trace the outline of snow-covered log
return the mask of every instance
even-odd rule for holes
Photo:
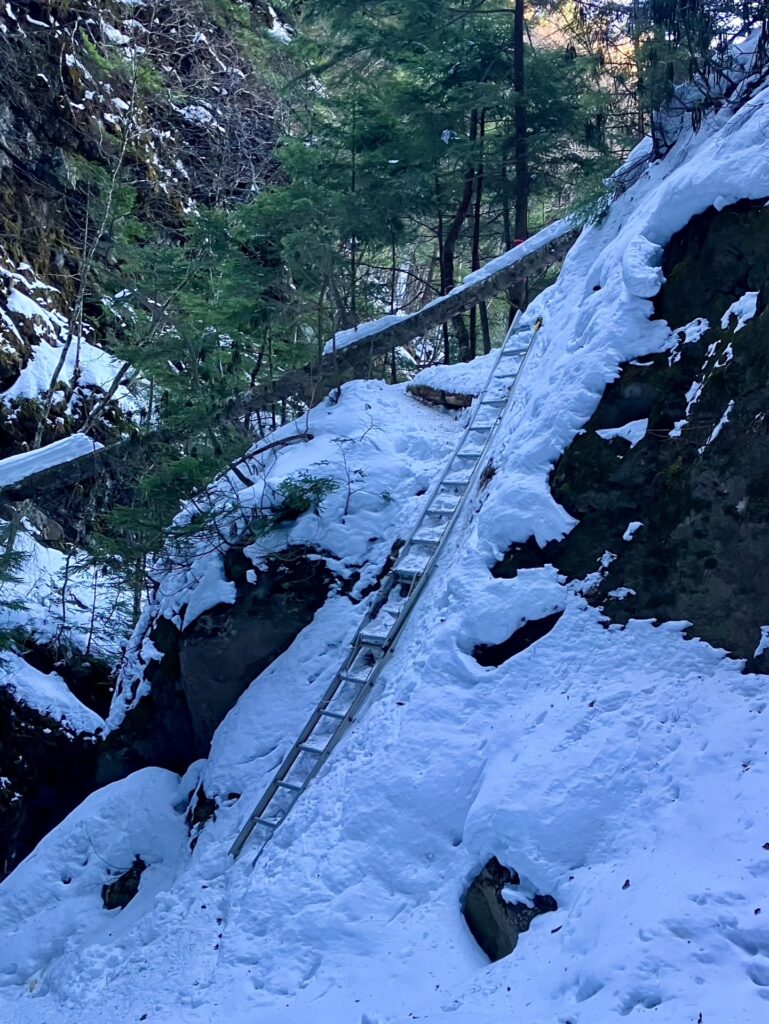
[[[323,357],[319,362],[286,372],[271,384],[244,392],[235,398],[229,409],[230,418],[237,419],[266,408],[284,398],[293,397],[313,405],[345,380],[366,375],[372,359],[382,356],[437,327],[482,302],[487,301],[528,277],[534,277],[564,258],[580,232],[572,222],[561,219],[469,276],[448,294],[437,298],[416,312],[403,316],[388,316],[338,334],[325,347]]]
[[[0,491],[18,484],[31,477],[39,475],[57,467],[90,455],[101,449],[102,445],[83,434],[75,434],[41,448],[11,456],[0,461]]]
[[[89,479],[101,472],[125,467],[126,463],[141,446],[146,446],[152,438],[127,438],[107,446],[103,446],[81,435],[75,435],[37,451],[14,456],[0,462],[0,490],[4,500],[15,501],[33,498],[42,491],[56,487],[73,486],[83,480]],[[62,457],[57,460],[41,457],[56,446],[62,446]],[[32,456],[41,456],[38,460],[30,459],[29,463],[14,465],[3,475],[3,467]],[[89,443],[78,446],[65,446],[76,438],[81,438]]]

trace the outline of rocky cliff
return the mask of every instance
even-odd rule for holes
[[[521,569],[549,561],[574,580],[598,573],[588,594],[616,623],[635,618],[689,622],[688,632],[744,660],[751,671],[769,671],[764,639],[769,616],[769,596],[758,568],[769,556],[769,522],[766,504],[769,463],[766,416],[769,399],[769,321],[765,315],[769,274],[769,220],[765,198],[704,211],[673,236],[665,250],[661,268],[666,281],[655,300],[654,316],[673,330],[674,347],[669,351],[623,364],[588,423],[554,466],[551,483],[554,496],[578,522],[565,539],[540,549],[533,540],[518,546],[494,570],[509,579]]]
[[[0,458],[68,436],[87,424],[90,438],[106,444],[128,436],[147,416],[146,389],[139,379],[113,387],[122,365],[109,351],[119,337],[119,323],[108,315],[115,289],[132,287],[121,267],[120,232],[126,210],[146,232],[169,246],[182,246],[185,228],[201,209],[237,204],[249,198],[277,173],[274,154],[281,111],[267,80],[269,58],[261,44],[278,18],[270,4],[192,0],[72,2],[68,0],[10,0],[0,15]],[[112,672],[127,630],[121,595],[111,588],[108,604],[95,607],[96,581],[105,582],[109,572],[85,552],[83,521],[96,508],[127,502],[141,463],[151,461],[151,453],[130,448],[94,482],[49,481],[33,495],[0,494],[4,553],[23,532],[29,585],[13,592],[27,607],[11,615],[22,659],[7,658],[0,687],[0,835],[0,870],[7,871],[96,784],[97,739],[83,734],[56,713],[56,702],[40,710],[24,700],[27,666],[40,661],[45,679],[55,688],[82,676],[94,659],[92,641],[112,667],[100,667],[98,685],[74,689],[95,714],[89,728],[96,729],[114,682]],[[64,578],[71,586],[64,611],[57,594]],[[181,761],[169,751],[167,759],[177,768]],[[189,751],[204,752],[198,740]]]

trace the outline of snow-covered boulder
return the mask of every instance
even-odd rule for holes
[[[455,439],[460,426],[448,413],[422,408],[401,385],[388,386],[380,382],[354,382],[344,386],[339,401],[326,400],[300,422],[279,429],[181,513],[177,526],[197,515],[215,513],[213,529],[203,531],[183,547],[172,544],[154,569],[157,590],[145,609],[124,662],[109,723],[110,734],[101,758],[101,777],[105,782],[149,762],[181,770],[196,758],[206,756],[213,733],[254,679],[282,655],[325,606],[352,623],[361,613],[395,544],[418,513],[419,500]],[[299,506],[291,510],[285,503],[299,496]]]
[[[491,371],[496,354],[493,350],[490,354],[480,356],[469,362],[450,365],[440,364],[426,368],[417,373],[408,385],[408,392],[428,404],[444,406],[451,409],[461,409],[470,406],[473,400],[481,391]]]

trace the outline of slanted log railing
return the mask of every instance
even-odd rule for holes
[[[472,274],[448,294],[434,300],[418,311],[395,320],[391,317],[383,317],[381,328],[369,323],[361,332],[361,339],[329,353],[316,363],[285,372],[270,384],[258,386],[235,397],[228,407],[227,418],[240,419],[268,408],[281,400],[291,398],[309,405],[315,404],[346,380],[367,375],[372,360],[428,332],[482,302],[486,302],[527,278],[537,276],[564,258],[580,232],[569,221],[558,221]]]

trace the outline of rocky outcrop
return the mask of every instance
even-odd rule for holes
[[[618,623],[637,618],[690,621],[690,633],[747,660],[750,669],[769,672],[769,651],[755,654],[769,620],[769,591],[759,570],[769,559],[769,412],[769,211],[763,201],[740,203],[719,212],[712,208],[695,219],[667,245],[663,267],[667,282],[656,299],[656,314],[674,329],[683,327],[674,350],[623,365],[620,378],[608,386],[594,415],[556,465],[551,482],[554,497],[580,522],[564,540],[539,550],[532,539],[512,550],[494,572],[510,577],[523,567],[551,562],[571,578],[581,579],[600,570],[590,595]],[[745,319],[732,312],[720,326],[730,307],[740,300],[756,314]],[[633,423],[638,436],[625,438],[627,423]]]
[[[101,894],[103,907],[107,910],[124,909],[135,897],[139,890],[141,877],[147,866],[140,856],[136,855],[130,868],[125,872],[121,874],[110,883],[105,884],[102,888]]]
[[[213,733],[252,681],[287,649],[325,601],[332,578],[324,562],[303,549],[292,549],[266,559],[264,566],[256,571],[241,549],[232,548],[225,558],[225,570],[237,589],[234,604],[220,604],[201,615],[184,629],[160,614],[152,623],[147,636],[160,657],[149,662],[137,686],[146,683],[148,691],[129,712],[118,729],[109,735],[100,753],[99,778],[103,784],[149,764],[183,772],[193,760],[207,755]]]
[[[0,303],[0,391],[12,386],[42,338],[54,344],[81,315],[75,310],[86,266],[83,318],[90,340],[109,348],[120,330],[120,318],[111,317],[102,296],[110,293],[109,276],[119,265],[119,217],[106,217],[110,227],[98,236],[104,208],[123,206],[151,233],[177,245],[194,207],[240,202],[276,175],[276,97],[252,59],[248,32],[263,34],[265,25],[249,21],[245,5],[169,0],[128,5],[120,0],[70,2],[66,0],[10,0],[0,11],[3,45],[0,55]],[[0,409],[0,454],[13,454],[33,438],[40,414],[34,398],[20,396]],[[74,402],[62,382],[62,399],[48,420],[44,441],[49,442],[78,429],[103,392],[82,380]],[[99,431],[124,427],[115,403],[99,417]],[[46,307],[44,317],[29,316],[29,297]],[[138,72],[127,57],[136,51],[142,54]],[[10,296],[20,289],[25,300],[15,305]]]
[[[35,710],[15,698],[10,689],[0,686],[0,878],[4,877],[37,843],[93,790],[96,764],[96,742],[94,737],[79,735],[54,718]]]
[[[537,894],[530,897],[518,898],[512,891],[521,884],[519,875],[499,862],[496,857],[492,857],[471,884],[465,896],[463,907],[464,917],[475,940],[491,961],[497,961],[511,954],[516,947],[520,934],[528,930],[533,920],[543,914],[557,910],[557,902],[552,896]]]
[[[150,661],[142,681],[150,685],[147,693],[129,712],[119,728],[105,737],[79,734],[57,719],[33,709],[14,696],[11,688],[0,687],[0,878],[9,872],[34,846],[94,789],[150,765],[183,772],[193,760],[207,756],[213,733],[252,681],[289,647],[326,599],[333,578],[324,561],[305,549],[291,549],[270,557],[260,570],[255,570],[240,548],[232,548],[226,558],[226,572],[236,589],[235,603],[214,606],[183,629],[159,615],[147,633],[160,657]],[[113,684],[107,668],[96,659],[29,642],[26,660],[42,673],[57,672],[76,696],[96,713],[106,713]],[[200,789],[191,806],[189,823],[193,838],[217,807]]]

